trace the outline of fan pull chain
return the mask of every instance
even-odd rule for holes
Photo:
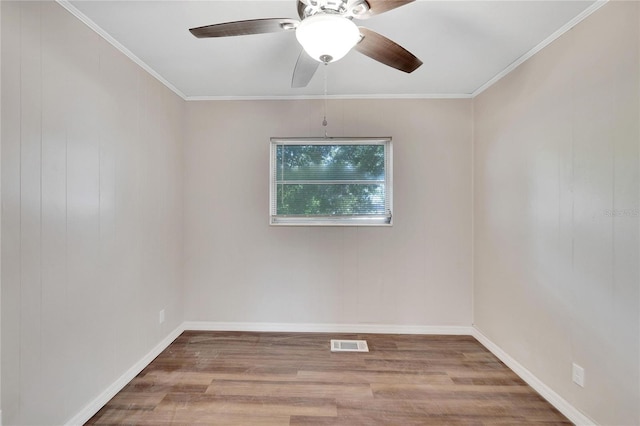
[[[327,110],[327,69],[328,63],[325,62],[324,65],[324,116],[322,124],[326,129],[326,127],[328,123],[326,118]],[[325,136],[326,138],[327,133],[325,128]]]

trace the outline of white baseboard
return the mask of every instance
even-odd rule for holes
[[[596,425],[596,423],[572,405],[549,387],[492,341],[487,337],[476,327],[472,327],[473,331],[473,336],[484,346],[498,358],[544,398],[564,415],[572,422],[577,425],[587,425],[589,426]]]
[[[403,325],[363,324],[318,324],[296,323],[251,323],[186,321],[179,326],[105,390],[65,424],[70,426],[83,425],[92,417],[112,398],[134,378],[181,334],[184,330],[209,331],[244,331],[267,332],[316,332],[339,333],[406,334],[443,335],[473,335],[473,327],[461,326],[425,326]]]
[[[153,348],[150,352],[137,362],[126,372],[121,376],[96,398],[92,401],[65,424],[67,425],[83,425],[94,415],[114,396],[135,377],[155,358],[165,349],[184,331],[183,323],[172,332]]]
[[[101,408],[180,335],[184,330],[205,331],[243,331],[266,332],[309,332],[342,333],[401,334],[432,335],[469,335],[474,337],[491,352],[550,403],[571,421],[578,425],[595,425],[597,424],[555,392],[488,338],[478,329],[472,326],[430,326],[375,324],[326,324],[304,323],[262,323],[186,321],[179,326],[147,354],[82,410],[65,424],[70,425],[82,425],[98,412]],[[0,426],[2,421],[0,410]]]
[[[183,323],[184,330],[211,331],[241,331],[264,332],[311,332],[334,333],[360,333],[383,334],[412,334],[435,335],[473,335],[474,327],[462,326],[430,326],[408,325],[368,324],[328,324],[306,323],[255,323],[233,322],[219,322],[190,321]]]

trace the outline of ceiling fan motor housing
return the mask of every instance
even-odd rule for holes
[[[321,13],[336,13],[346,17],[356,17],[364,15],[369,9],[369,4],[364,0],[299,0],[307,6],[304,9],[304,15],[300,18],[306,18]]]

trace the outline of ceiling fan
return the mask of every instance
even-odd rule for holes
[[[353,48],[359,52],[379,62],[410,74],[422,65],[422,61],[400,45],[372,30],[356,25],[352,19],[367,19],[412,2],[415,0],[297,0],[297,9],[300,20],[285,18],[256,19],[222,23],[193,28],[189,30],[195,37],[202,38],[221,37],[295,31],[297,39],[303,48],[298,58],[293,73],[292,88],[306,87],[321,63],[327,64],[338,60],[344,56]]]

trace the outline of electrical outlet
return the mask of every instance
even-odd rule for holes
[[[582,387],[586,386],[585,385],[585,369],[580,366],[574,363],[573,362],[572,369],[572,378],[573,382]]]
[[[164,323],[165,319],[165,311],[164,309],[159,312],[159,324],[160,324]]]

